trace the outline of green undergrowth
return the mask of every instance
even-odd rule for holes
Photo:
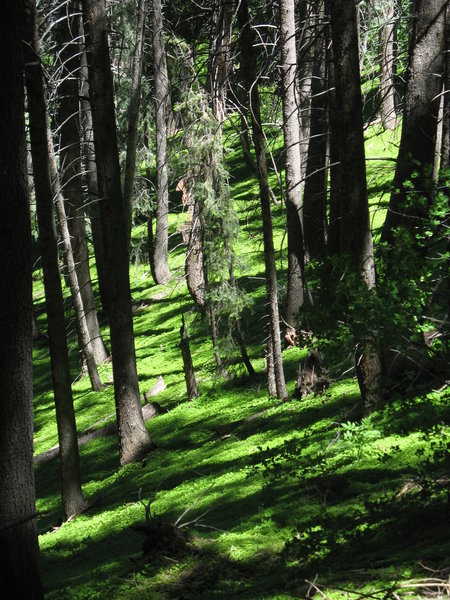
[[[166,412],[147,422],[147,428],[157,447],[144,461],[118,469],[118,444],[115,436],[96,439],[80,448],[83,493],[93,505],[85,514],[63,523],[57,459],[36,464],[38,527],[47,599],[178,599],[215,598],[280,599],[312,597],[341,598],[388,598],[387,589],[404,598],[407,592],[399,587],[407,580],[445,571],[450,555],[448,481],[450,456],[449,391],[417,390],[401,397],[391,397],[369,416],[364,415],[355,379],[335,379],[325,393],[283,403],[268,398],[264,373],[265,293],[262,240],[257,181],[240,164],[231,133],[229,159],[233,197],[238,208],[241,230],[238,251],[243,264],[236,277],[253,301],[242,316],[249,353],[258,375],[248,378],[235,349],[225,349],[229,379],[223,379],[216,372],[208,329],[193,309],[183,278],[183,254],[178,227],[184,215],[170,216],[172,280],[165,286],[153,285],[145,258],[137,252],[130,270],[140,390],[147,393],[162,375],[167,386],[154,398]],[[115,418],[111,364],[99,368],[104,387],[100,393],[91,392],[88,377],[81,377],[75,340],[70,341],[74,399],[79,434],[89,427],[99,428]],[[42,453],[57,443],[48,350],[43,338],[35,346],[35,455]],[[368,162],[368,176],[375,227],[381,225],[394,163],[389,161]],[[182,312],[188,325],[200,397],[188,403],[178,339]],[[144,536],[132,528],[145,524],[145,507],[149,502],[153,523],[178,524],[178,535],[168,543],[155,543],[144,562],[142,551]],[[387,157],[395,153],[395,142],[373,129],[368,131],[368,156]],[[273,206],[279,273],[286,267],[283,206]],[[285,375],[292,395],[298,363],[306,350],[293,348],[284,351]],[[35,306],[45,333],[45,318],[41,280],[36,273]],[[133,232],[137,248],[144,228],[139,225]],[[274,173],[270,183],[277,194],[277,179]],[[280,277],[281,296],[286,282]]]

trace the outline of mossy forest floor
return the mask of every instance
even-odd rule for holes
[[[135,317],[136,344],[141,393],[148,391],[161,375],[167,387],[154,398],[167,411],[146,423],[157,448],[142,462],[119,469],[117,437],[98,438],[80,449],[83,492],[95,505],[83,515],[62,524],[57,458],[36,465],[38,529],[47,599],[132,599],[245,598],[249,599],[328,598],[353,598],[442,597],[449,594],[450,544],[449,456],[450,452],[450,389],[435,391],[428,386],[392,397],[369,416],[364,416],[356,382],[350,374],[336,378],[324,394],[284,403],[267,398],[263,356],[265,312],[262,240],[257,187],[231,150],[228,155],[233,193],[242,223],[240,254],[247,265],[238,280],[254,301],[243,317],[249,352],[258,374],[253,378],[247,377],[236,352],[230,350],[229,381],[217,376],[208,330],[195,313],[183,280],[183,250],[177,226],[182,216],[171,217],[173,278],[166,286],[155,286],[139,249],[142,229],[135,228],[136,260],[130,271]],[[35,455],[41,454],[57,443],[48,351],[45,341],[37,341],[34,354],[35,382]],[[111,364],[100,367],[105,389],[99,393],[90,392],[88,377],[81,378],[74,341],[71,352],[74,381],[74,398],[79,434],[114,411]],[[380,225],[394,162],[369,161],[369,181],[375,228]],[[160,544],[156,539],[144,562],[142,555],[144,536],[132,527],[145,524],[145,506],[150,501],[154,523],[173,524],[188,509],[179,522],[179,535]],[[188,323],[200,398],[187,402],[179,340],[182,311]],[[367,156],[392,156],[396,150],[386,135],[369,135]],[[293,348],[284,351],[286,377],[292,394],[298,362],[305,350]],[[285,248],[283,208],[274,206],[274,223],[277,245]],[[42,283],[36,271],[35,300],[43,330],[45,325]],[[277,255],[281,274],[287,263],[281,250]]]

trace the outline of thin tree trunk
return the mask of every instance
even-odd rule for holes
[[[367,288],[375,293],[375,270],[372,239],[370,226],[366,179],[361,90],[358,57],[358,41],[355,4],[352,0],[330,0],[330,10],[336,92],[336,102],[339,112],[339,142],[342,150],[340,160],[340,181],[342,189],[341,201],[340,240],[340,253],[350,261],[350,267],[362,277]],[[380,393],[381,362],[369,334],[365,339],[357,340],[356,371],[363,401],[369,408],[378,402]]]
[[[108,42],[108,22],[103,0],[82,0],[87,53],[96,160],[100,198],[100,206],[105,262],[107,270],[107,288],[116,409],[119,437],[120,465],[138,460],[154,447],[143,421],[137,374],[129,277],[129,267],[123,199],[121,190],[120,171],[114,108],[113,89]]]
[[[167,126],[166,101],[170,94],[165,48],[163,36],[163,24],[161,0],[153,0],[153,44],[154,66],[155,103],[156,115],[156,156],[157,178],[156,188],[157,196],[156,231],[151,249],[151,261],[152,273],[155,283],[165,284],[171,276],[168,264],[168,225],[169,203],[167,167]]]
[[[299,3],[298,7],[299,15],[299,26],[296,33],[297,44],[299,49],[297,58],[298,72],[297,71],[298,85],[299,110],[300,136],[301,174],[302,181],[306,173],[308,150],[310,135],[310,110],[312,75],[312,70],[314,62],[313,49],[314,22],[313,18],[314,12],[314,0],[307,0]]]
[[[182,325],[180,329],[180,339],[181,337],[180,345],[182,353],[184,372],[187,389],[188,399],[191,400],[199,396],[192,359],[189,340],[189,336],[186,330],[184,317],[182,314]]]
[[[107,279],[100,214],[100,199],[98,187],[98,182],[93,133],[92,114],[89,96],[89,87],[86,52],[83,52],[81,57],[80,80],[81,120],[83,136],[83,154],[86,177],[86,184],[88,195],[88,201],[87,212],[90,220],[95,259],[101,303],[104,311],[108,314],[108,301],[106,289],[106,279]],[[80,37],[84,38],[84,30],[81,22],[80,27]]]
[[[49,166],[52,183],[52,187],[55,198],[56,208],[60,227],[65,258],[67,266],[69,285],[75,310],[80,351],[86,364],[92,387],[94,391],[100,391],[103,387],[98,373],[96,360],[94,354],[89,331],[86,319],[86,315],[78,279],[65,208],[56,167],[50,128],[48,128],[48,140]]]
[[[302,176],[301,137],[299,117],[299,97],[297,87],[297,61],[295,15],[295,5],[294,0],[280,0],[280,8],[282,75],[282,88],[284,140],[286,156],[286,203],[288,250],[288,282],[285,315],[285,320],[287,324],[286,337],[292,339],[296,339],[296,328],[298,316],[304,300],[303,293],[303,275],[304,257],[303,250],[302,197],[303,189]]]
[[[48,127],[41,65],[39,61],[39,51],[35,1],[28,0],[27,7],[28,17],[27,26],[26,77],[32,158],[39,232],[39,241],[43,268],[52,374],[60,453],[61,486],[63,507],[66,517],[79,513],[86,505],[82,495],[75,418],[72,394],[62,291],[58,259],[58,249],[53,210],[53,193],[50,175],[47,132]]]
[[[379,111],[382,124],[384,129],[391,130],[395,129],[397,122],[395,106],[395,94],[394,79],[395,57],[396,18],[395,9],[395,4],[389,0],[382,0],[380,4],[382,24],[380,30],[380,52],[381,56],[380,73],[380,86],[379,90],[380,98],[380,106]]]
[[[81,167],[80,118],[79,92],[80,44],[77,38],[80,28],[79,7],[77,1],[61,9],[57,28],[58,58],[55,66],[59,70],[57,92],[59,102],[55,121],[58,125],[60,177],[55,168],[52,177],[54,184],[62,188],[65,205],[64,211],[67,215],[67,224],[70,235],[67,239],[75,268],[75,274],[83,308],[83,314],[78,313],[78,322],[84,319],[95,362],[104,362],[109,356],[102,339],[98,322],[89,266],[89,255],[84,212]],[[100,381],[93,371],[97,367],[91,364],[90,376],[95,378],[97,388]],[[53,153],[53,145],[50,141],[50,158]],[[51,159],[51,167],[55,162]],[[80,345],[80,351],[84,353],[83,349]],[[74,303],[80,301],[74,299]],[[65,244],[68,252],[69,247]]]
[[[27,185],[27,167],[24,112],[23,51],[25,4],[24,0],[9,0],[2,4],[2,17],[0,21],[0,38],[2,46],[0,57],[0,80],[9,83],[0,87],[0,187],[2,214],[0,222],[0,351],[2,358],[0,373],[1,402],[0,407],[0,589],[10,597],[39,600],[44,598],[40,573],[38,537],[35,516],[36,512],[33,461],[32,316],[32,261],[29,204]]]
[[[233,15],[233,2],[230,0],[215,0],[213,10],[213,22],[212,33],[210,42],[208,76],[210,91],[212,112],[221,126],[226,116],[226,106],[227,90],[229,81],[232,19]]]
[[[130,251],[131,239],[133,203],[133,199],[136,164],[136,155],[139,117],[141,100],[143,59],[144,55],[143,49],[144,43],[145,22],[147,14],[148,0],[139,0],[137,11],[136,39],[133,59],[131,89],[128,112],[128,126],[123,195],[126,220],[126,230],[128,251]]]
[[[277,397],[281,399],[287,399],[287,392],[283,368],[278,300],[277,278],[273,238],[270,198],[264,142],[264,137],[261,123],[260,102],[256,72],[256,64],[252,42],[252,35],[249,21],[248,0],[242,0],[239,6],[238,15],[238,23],[240,34],[241,67],[247,94],[249,95],[252,118],[253,141],[257,160],[261,207],[263,226],[264,252],[266,277],[266,290],[269,307],[270,323],[270,333],[276,385]]]

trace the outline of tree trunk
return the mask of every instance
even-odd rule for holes
[[[58,70],[58,80],[57,93],[59,102],[56,119],[58,125],[60,174],[59,178],[53,158],[53,144],[49,138],[50,169],[54,171],[51,175],[55,187],[61,187],[62,195],[56,194],[57,199],[63,196],[65,205],[62,209],[67,215],[68,235],[64,244],[67,264],[69,261],[67,252],[71,253],[75,271],[74,275],[69,274],[69,279],[76,277],[80,298],[73,301],[79,305],[81,300],[83,312],[78,314],[77,322],[85,321],[82,327],[86,327],[94,361],[100,363],[109,357],[102,339],[98,322],[89,266],[89,254],[84,211],[81,166],[80,113],[78,84],[80,64],[80,44],[77,37],[80,27],[77,2],[73,2],[74,6],[64,6],[59,15],[60,20],[57,27],[58,59],[55,66]],[[96,367],[91,361],[90,376],[95,378],[97,387],[100,379],[95,375]],[[85,350],[80,345],[80,351],[84,354]],[[82,332],[78,325],[79,338]],[[86,349],[86,341],[82,344]]]
[[[23,51],[25,4],[24,0],[9,0],[3,3],[0,24],[0,38],[2,45],[0,56],[0,77],[2,82],[9,82],[0,88],[0,182],[2,216],[0,222],[0,349],[2,360],[0,375],[1,402],[0,409],[0,590],[12,597],[39,600],[44,598],[39,565],[39,549],[35,516],[36,512],[33,461],[32,315],[32,262],[30,216],[27,183],[23,72],[24,64]]]
[[[301,137],[299,117],[299,99],[296,76],[297,70],[297,64],[295,16],[295,5],[294,0],[280,0],[280,8],[282,75],[282,88],[284,140],[286,156],[286,203],[288,250],[288,284],[286,301],[285,318],[287,325],[286,337],[296,339],[296,322],[303,303],[303,268],[304,264],[302,218],[302,195],[303,191],[302,176]]]
[[[311,99],[312,71],[314,58],[313,54],[314,18],[314,8],[315,0],[307,0],[299,3],[298,7],[299,15],[299,24],[296,35],[298,48],[298,54],[297,58],[298,70],[297,74],[298,82],[300,133],[301,176],[303,181],[306,171],[308,151],[310,136],[310,103]]]
[[[220,126],[223,122],[226,115],[226,105],[227,91],[229,80],[231,43],[232,31],[233,3],[229,0],[215,0],[213,8],[213,22],[212,33],[210,41],[208,74],[212,111]]]
[[[139,117],[141,100],[142,80],[143,53],[145,27],[145,23],[147,12],[148,0],[139,0],[137,11],[136,40],[133,60],[131,89],[128,112],[128,126],[123,195],[124,201],[124,208],[126,220],[126,230],[128,251],[130,253],[132,222],[134,186],[136,166],[136,155]],[[154,0],[154,4],[158,0]]]
[[[95,161],[95,153],[93,133],[92,114],[89,96],[89,88],[87,62],[86,52],[83,52],[81,58],[80,81],[81,112],[82,118],[83,142],[83,154],[86,177],[86,184],[88,196],[88,205],[87,212],[90,220],[96,267],[97,271],[99,290],[101,302],[104,311],[108,314],[108,301],[106,289],[106,284],[107,277],[104,252],[99,203],[100,199],[98,187],[97,167]],[[84,30],[81,22],[80,27],[80,36],[82,40],[84,36]]]
[[[52,182],[52,187],[55,199],[56,207],[61,233],[64,253],[67,265],[69,285],[75,310],[76,319],[80,351],[86,364],[93,391],[100,391],[103,387],[102,383],[99,376],[86,318],[86,314],[83,302],[79,283],[78,279],[65,208],[56,167],[51,133],[49,127],[48,134],[49,162],[49,166]]]
[[[238,23],[240,34],[241,67],[246,91],[249,96],[251,109],[253,138],[258,169],[258,176],[263,227],[264,252],[266,277],[266,290],[269,307],[270,323],[270,332],[277,397],[281,399],[287,399],[287,392],[283,368],[279,316],[277,278],[273,238],[270,198],[264,142],[264,136],[261,123],[260,102],[256,72],[256,62],[253,47],[247,0],[242,0],[239,6],[238,15]]]
[[[319,30],[323,27],[324,17],[324,9],[322,1],[317,5],[316,28],[316,36],[314,42],[314,57],[311,90],[310,125],[310,134],[303,202],[303,217],[305,252],[305,260],[318,259],[325,255],[326,239],[327,182],[327,134],[328,130],[327,115],[327,99],[325,49],[325,34]]]
[[[442,136],[440,168],[441,178],[450,167],[450,2],[447,7],[446,16],[446,50],[445,57],[444,80],[444,101],[442,121]]]
[[[191,400],[198,397],[199,395],[190,349],[189,336],[186,330],[184,317],[182,314],[182,325],[180,329],[180,339],[181,337],[180,345],[182,354],[185,379],[187,388],[188,400]]]
[[[329,165],[329,177],[330,181],[329,198],[329,210],[327,244],[327,252],[329,256],[335,256],[339,254],[340,242],[341,200],[342,190],[340,180],[340,162],[341,148],[339,138],[339,110],[336,99],[335,72],[331,42],[330,27],[326,28],[326,45],[327,49],[326,56],[328,68],[328,84],[329,92],[328,96],[329,138],[329,152],[330,156]],[[327,4],[327,13],[329,14],[328,6],[329,2]]]
[[[391,245],[394,241],[396,228],[401,225],[412,232],[427,219],[434,195],[432,180],[432,173],[435,156],[437,129],[445,52],[445,17],[448,0],[415,0],[411,5],[411,14],[413,25],[410,34],[409,55],[406,90],[403,113],[402,132],[393,185],[388,211],[382,232],[381,240]],[[412,191],[410,184],[411,180],[413,184]]]
[[[339,127],[338,132],[341,151],[340,163],[341,205],[340,234],[340,254],[349,259],[352,270],[361,275],[366,286],[375,293],[375,269],[369,216],[366,178],[361,90],[358,57],[358,40],[355,4],[353,0],[331,0],[330,5],[331,27],[335,73],[336,103],[339,110]],[[363,401],[369,409],[379,400],[381,368],[380,360],[369,334],[366,339],[357,341],[356,371]]]
[[[395,4],[389,0],[382,0],[380,3],[380,15],[381,19],[380,36],[380,85],[379,89],[380,99],[379,98],[380,106],[379,111],[382,124],[385,130],[394,130],[397,122],[395,106],[395,93],[394,80],[395,58],[395,46],[396,24]]]
[[[38,221],[40,249],[43,269],[52,375],[59,442],[62,497],[64,512],[66,517],[79,513],[86,505],[82,495],[75,418],[73,403],[66,333],[63,298],[58,259],[58,249],[53,210],[53,193],[50,174],[48,147],[48,126],[41,65],[39,61],[40,52],[38,42],[35,0],[28,0],[27,6],[26,65],[26,79],[32,159]]]
[[[183,186],[191,208],[192,215],[186,253],[185,268],[187,286],[190,294],[195,304],[203,315],[206,310],[206,283],[205,279],[203,250],[201,232],[200,211],[198,203],[192,197],[190,191],[185,188],[189,184],[183,179]]]
[[[163,26],[161,0],[153,0],[153,43],[154,65],[155,104],[156,116],[156,156],[157,178],[156,189],[157,195],[156,232],[153,240],[151,256],[152,275],[156,283],[164,284],[172,277],[168,265],[168,225],[169,203],[167,167],[167,126],[166,103],[169,93],[169,84],[165,48],[163,36]]]
[[[124,208],[121,188],[119,158],[114,110],[113,89],[108,42],[108,22],[103,0],[82,0],[87,53],[96,160],[100,198],[100,207],[107,281],[108,309],[110,326],[115,398],[119,437],[120,465],[138,460],[154,447],[143,421],[136,366],[129,273],[129,265],[126,238]]]

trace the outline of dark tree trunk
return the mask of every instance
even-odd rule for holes
[[[445,59],[444,82],[444,95],[443,99],[444,103],[443,108],[442,136],[440,168],[441,178],[450,167],[450,3],[447,7],[446,16],[446,48]]]
[[[53,208],[53,192],[50,171],[48,147],[48,126],[41,65],[39,61],[39,51],[35,1],[29,0],[27,4],[28,21],[27,26],[26,78],[32,159],[39,233],[39,242],[43,269],[52,375],[60,451],[61,486],[63,506],[66,517],[79,513],[86,506],[82,495],[75,418],[73,403],[66,333],[63,298],[58,259],[58,244],[55,227]]]
[[[70,236],[68,239],[73,256],[79,292],[83,309],[81,317],[85,320],[94,359],[100,363],[106,361],[108,354],[100,333],[89,267],[89,255],[83,202],[80,127],[79,83],[80,55],[80,44],[77,38],[80,27],[79,3],[75,1],[60,10],[57,29],[58,57],[55,66],[58,71],[58,82],[57,93],[59,102],[56,118],[59,146],[60,182],[65,203],[65,209]],[[56,182],[58,176],[56,172],[52,177]],[[79,299],[74,299],[74,303],[79,303]]]
[[[329,89],[328,98],[328,113],[330,130],[329,139],[329,171],[330,177],[328,230],[327,241],[327,251],[329,256],[335,256],[339,254],[340,242],[341,198],[342,193],[340,179],[340,162],[341,148],[339,138],[339,111],[336,100],[335,73],[331,43],[331,32],[328,26],[326,32],[327,57],[328,73],[328,85]]]
[[[136,30],[136,39],[133,60],[131,89],[128,112],[128,126],[126,156],[123,193],[126,222],[126,231],[128,252],[130,251],[131,239],[134,185],[136,166],[136,155],[139,117],[141,100],[141,93],[142,87],[141,83],[144,52],[143,52],[145,32],[145,23],[147,12],[148,0],[139,0]]]
[[[92,114],[89,96],[89,89],[87,63],[86,53],[84,51],[81,57],[80,82],[80,88],[83,141],[83,156],[86,175],[86,184],[88,195],[88,203],[87,212],[90,220],[95,259],[101,303],[104,311],[108,314],[108,301],[106,289],[106,284],[107,277],[104,252],[100,213],[100,199],[98,187],[97,167],[95,161],[95,154],[92,119]],[[82,24],[80,26],[80,37],[84,38],[84,32]]]
[[[316,37],[314,43],[314,61],[312,74],[310,120],[310,134],[303,202],[303,214],[305,253],[305,260],[317,259],[324,256],[326,244],[327,162],[327,133],[328,129],[327,116],[327,94],[325,60],[325,34],[320,31],[323,26],[324,17],[323,2],[319,2],[317,7],[316,28]]]
[[[0,590],[11,597],[38,600],[44,597],[40,574],[38,538],[35,517],[36,513],[33,462],[32,318],[32,268],[31,235],[27,181],[24,107],[23,52],[25,5],[24,0],[9,0],[3,3],[0,24],[0,37],[2,48],[0,55],[0,79],[8,84],[0,87],[0,187],[2,214],[0,221],[0,348],[2,359],[0,374],[0,566]]]
[[[262,217],[266,279],[266,291],[269,308],[270,324],[270,332],[277,397],[281,399],[287,398],[287,392],[283,368],[278,300],[277,276],[274,249],[270,197],[264,142],[260,109],[260,102],[256,72],[256,61],[254,53],[247,0],[242,0],[239,6],[238,17],[241,66],[245,88],[248,95],[251,109],[253,140],[257,162]]]
[[[314,58],[313,54],[314,44],[313,46],[314,26],[315,0],[306,0],[298,4],[299,22],[297,29],[297,40],[298,54],[297,58],[298,70],[297,74],[298,82],[299,104],[300,133],[301,175],[303,181],[306,171],[307,160],[310,135],[310,108],[313,62]]]
[[[167,124],[166,103],[169,96],[169,84],[165,48],[163,36],[163,25],[161,0],[153,0],[153,44],[154,66],[155,103],[156,115],[156,158],[157,176],[156,189],[157,195],[156,230],[151,247],[151,271],[156,284],[168,282],[171,276],[168,264],[168,226],[169,204],[167,165]]]
[[[195,304],[203,315],[206,310],[206,284],[204,268],[204,263],[203,248],[201,232],[200,212],[198,203],[193,199],[188,189],[186,193],[191,204],[192,216],[186,254],[185,267],[187,287],[192,298]],[[188,185],[184,179],[184,186]]]
[[[397,122],[395,104],[395,89],[394,85],[395,55],[396,23],[395,4],[389,0],[382,0],[380,3],[380,16],[381,20],[380,35],[380,77],[379,98],[380,106],[379,111],[382,124],[385,129],[391,130],[395,129]]]
[[[120,177],[120,171],[114,108],[113,89],[108,42],[108,22],[103,0],[83,0],[83,14],[89,75],[90,93],[93,121],[95,151],[97,168],[103,241],[107,281],[108,311],[110,326],[115,398],[119,437],[120,459],[121,465],[137,460],[154,447],[143,421],[136,366],[129,273],[128,251],[126,242],[125,219]]]
[[[215,0],[213,8],[213,24],[209,52],[209,60],[208,75],[211,99],[211,104],[213,113],[219,124],[222,124],[226,115],[226,106],[227,90],[229,81],[232,19],[233,13],[233,2],[230,0]]]
[[[422,221],[427,219],[434,195],[434,187],[432,183],[432,175],[435,156],[438,119],[445,53],[445,19],[448,0],[415,0],[411,5],[412,28],[410,34],[408,70],[402,126],[402,132],[393,185],[388,211],[382,232],[381,240],[391,245],[395,240],[395,229],[401,225],[412,231],[421,225]],[[412,179],[412,191],[409,183]]]
[[[369,215],[366,178],[361,90],[358,56],[358,40],[355,4],[353,0],[331,0],[330,5],[331,26],[335,74],[336,100],[339,122],[338,136],[341,150],[340,163],[341,204],[340,235],[340,254],[348,259],[352,270],[361,275],[369,291],[375,288],[375,269]],[[362,397],[368,409],[378,401],[380,392],[379,387],[381,372],[381,362],[369,336],[368,339],[356,340],[358,350],[356,358],[356,370]]]
[[[49,165],[52,182],[52,186],[61,233],[63,248],[67,266],[67,274],[76,316],[77,329],[79,341],[79,348],[87,368],[93,391],[100,391],[103,387],[102,383],[99,376],[88,326],[79,283],[65,208],[56,167],[50,129],[48,131]]]
[[[181,337],[180,345],[182,354],[185,378],[187,389],[188,399],[191,400],[198,397],[199,395],[192,359],[190,348],[189,336],[186,330],[184,316],[182,316],[182,325],[180,329],[180,339]]]
[[[285,320],[287,324],[286,336],[292,339],[296,338],[296,322],[303,303],[303,268],[304,264],[302,220],[302,195],[303,189],[302,178],[301,135],[299,117],[299,96],[297,86],[297,64],[295,14],[295,5],[294,0],[281,0],[280,5],[282,90],[284,139],[286,158],[286,203],[288,250],[288,283],[285,313]]]

